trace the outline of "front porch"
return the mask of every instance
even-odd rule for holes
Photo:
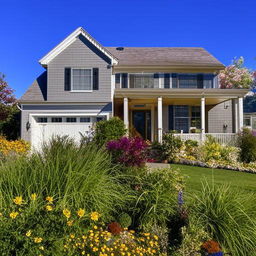
[[[201,89],[187,90],[168,89],[149,90],[127,89],[120,89],[115,91],[114,108],[114,115],[118,116],[123,119],[127,129],[133,130],[147,140],[162,142],[162,137],[164,132],[173,131],[177,136],[181,136],[183,140],[191,139],[199,141],[203,141],[207,134],[211,135],[224,144],[229,143],[235,140],[236,134],[243,126],[243,100],[244,90]]]

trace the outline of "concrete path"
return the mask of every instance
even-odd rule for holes
[[[170,164],[166,163],[146,163],[146,166],[150,168],[151,169],[156,169],[165,168],[169,168],[170,166]]]

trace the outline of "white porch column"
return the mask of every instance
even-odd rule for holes
[[[243,97],[239,97],[238,100],[238,131],[241,131],[243,127]]]
[[[123,113],[124,119],[124,123],[127,130],[127,134],[128,133],[129,125],[129,119],[128,104],[128,98],[125,97],[123,100],[123,104],[124,110],[123,108],[124,114]]]
[[[154,139],[155,127],[155,106],[156,105],[152,104],[151,109],[151,140],[153,143]]]
[[[234,114],[233,112],[234,121],[235,129],[234,130],[236,134],[239,130],[238,127],[238,121],[239,123],[238,116],[238,99],[234,99]]]
[[[201,100],[201,137],[202,141],[204,140],[205,136],[205,97],[202,97]]]
[[[158,142],[161,143],[162,143],[162,133],[163,129],[162,114],[162,97],[158,97]]]

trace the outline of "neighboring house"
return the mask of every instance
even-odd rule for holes
[[[80,133],[87,133],[94,123],[100,120],[109,118],[114,115],[123,119],[126,127],[134,127],[145,139],[161,141],[163,132],[174,130],[183,133],[183,138],[204,138],[199,134],[190,134],[195,128],[199,129],[202,135],[208,133],[224,138],[234,134],[243,126],[243,97],[249,91],[242,89],[219,89],[218,79],[216,73],[225,66],[203,48],[182,47],[104,47],[82,28],[78,28],[70,35],[40,60],[40,64],[45,68],[45,72],[37,78],[20,100],[22,111],[22,122],[21,133],[22,138],[32,143],[33,147],[38,147],[54,135],[68,135],[80,141]]]
[[[244,100],[244,126],[248,128],[254,130],[252,131],[256,131],[256,96],[255,92],[251,91],[251,92],[247,94]]]

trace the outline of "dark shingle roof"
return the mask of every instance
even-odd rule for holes
[[[19,100],[21,102],[42,102],[47,100],[47,71],[45,71],[35,80],[25,93]]]
[[[121,51],[117,50],[116,47],[107,47],[105,48],[119,59],[118,66],[137,66],[141,65],[145,66],[150,65],[184,66],[213,67],[224,68],[224,65],[203,48],[193,47],[126,47]]]

